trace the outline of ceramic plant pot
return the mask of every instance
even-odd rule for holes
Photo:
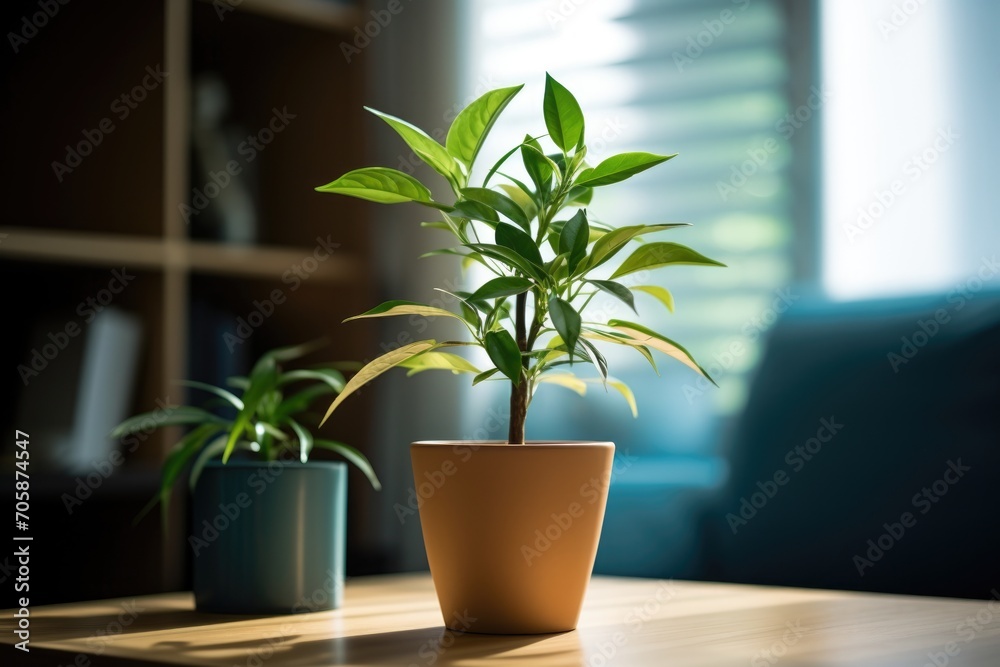
[[[497,634],[531,634],[569,631],[576,627],[595,558],[604,516],[615,446],[609,442],[542,442],[514,445],[498,442],[414,442],[410,449],[424,542],[432,575],[446,626],[453,630]]]
[[[187,540],[192,552],[194,592],[198,611],[226,613],[279,614],[321,611],[341,606],[344,576],[347,488],[347,467],[342,462],[236,462],[207,464],[194,490],[192,531]]]

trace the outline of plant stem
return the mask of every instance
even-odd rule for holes
[[[508,444],[524,444],[525,424],[527,413],[529,383],[527,373],[530,359],[526,356],[522,356],[522,364],[525,370],[518,385],[512,385],[510,399],[510,410]],[[522,293],[516,296],[515,321],[515,337],[519,350],[523,353],[529,351],[526,329],[526,309],[527,293]]]

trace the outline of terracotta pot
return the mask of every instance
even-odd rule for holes
[[[543,442],[511,445],[501,442],[416,442],[410,446],[420,517],[429,564],[446,626],[452,630],[496,634],[531,634],[569,631],[576,627],[599,542],[613,462],[615,444],[608,442]]]

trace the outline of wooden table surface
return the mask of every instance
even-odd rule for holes
[[[330,665],[475,666],[481,665],[624,666],[800,666],[839,665],[971,667],[1000,665],[1000,602],[973,601],[749,586],[599,577],[592,581],[578,631],[556,635],[498,636],[453,633],[445,630],[428,575],[395,575],[350,580],[342,610],[281,617],[246,617],[195,613],[191,594],[173,594],[32,608],[30,654],[14,650],[12,612],[2,613],[3,664],[88,667],[92,665],[177,664],[259,667]]]

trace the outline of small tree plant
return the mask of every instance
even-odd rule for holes
[[[453,318],[467,327],[471,340],[421,340],[397,348],[368,363],[355,375],[327,409],[326,420],[345,398],[383,372],[400,365],[414,372],[437,369],[474,374],[473,385],[496,376],[511,382],[509,444],[524,444],[527,411],[536,388],[547,381],[584,393],[587,384],[572,372],[574,362],[594,365],[598,380],[620,391],[636,415],[636,404],[631,389],[608,375],[608,363],[599,348],[607,343],[632,348],[657,369],[650,349],[666,353],[712,381],[707,373],[680,344],[637,323],[618,319],[590,321],[587,308],[597,294],[609,294],[635,311],[634,292],[645,292],[673,311],[672,295],[658,285],[627,285],[617,279],[669,265],[725,266],[685,246],[671,242],[644,242],[643,236],[684,227],[686,222],[613,227],[589,218],[586,208],[595,190],[625,180],[676,156],[627,151],[588,165],[584,116],[573,94],[547,74],[542,113],[547,134],[529,135],[494,162],[479,185],[469,183],[483,143],[503,110],[523,86],[490,90],[459,113],[451,125],[444,146],[418,128],[398,118],[368,108],[398,133],[415,154],[448,182],[454,202],[435,201],[429,188],[412,176],[391,168],[371,167],[353,170],[316,190],[387,204],[413,202],[439,211],[441,220],[421,224],[450,233],[458,244],[429,254],[459,256],[465,266],[478,263],[490,273],[489,279],[469,291],[452,293],[439,289],[455,299],[456,311],[395,299],[351,319],[412,315]],[[463,346],[481,347],[494,365],[480,371],[466,359],[445,349]],[[640,244],[608,276],[601,269],[634,241]],[[507,174],[505,165],[519,157],[528,176],[524,181]],[[543,138],[556,146],[552,154],[543,149]]]

